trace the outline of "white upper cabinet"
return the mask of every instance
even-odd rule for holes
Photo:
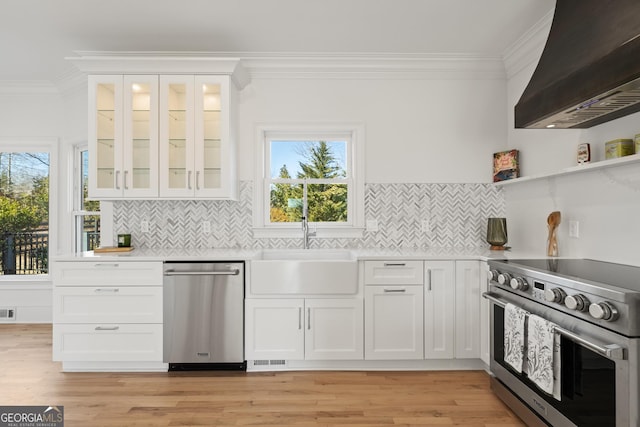
[[[125,76],[119,75],[97,75],[89,77],[89,140],[90,160],[89,195],[93,198],[111,199],[130,198],[149,198],[158,196],[158,76],[150,75]]]
[[[249,79],[238,58],[216,58],[208,56],[184,58],[158,54],[135,56],[115,56],[102,54],[81,56],[72,60],[78,67],[89,74],[89,197],[96,199],[237,199],[237,187],[235,135],[235,114],[237,91],[248,84]]]
[[[235,146],[232,140],[231,121],[232,95],[233,87],[228,76],[210,76],[169,75],[160,77],[160,198],[214,198],[237,199]]]

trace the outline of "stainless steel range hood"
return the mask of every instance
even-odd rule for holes
[[[640,0],[557,0],[552,26],[545,47],[534,74],[515,108],[515,128],[586,128],[640,111]]]

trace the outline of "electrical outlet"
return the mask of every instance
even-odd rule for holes
[[[579,221],[575,220],[570,220],[569,223],[569,237],[578,238],[579,238]]]
[[[377,220],[373,219],[368,219],[370,220],[366,220],[366,231],[373,232],[379,231],[378,230],[378,224]]]
[[[143,220],[142,222],[141,220],[140,226],[141,232],[146,233],[148,233],[150,229],[149,224],[149,222],[145,220]]]
[[[211,225],[210,221],[203,221],[202,224],[202,232],[205,233],[210,233],[211,231]]]
[[[430,221],[427,219],[423,219],[421,222],[421,229],[422,233],[428,233],[430,230]]]

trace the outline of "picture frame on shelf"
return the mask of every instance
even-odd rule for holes
[[[520,177],[519,158],[519,150],[514,149],[505,151],[497,152],[493,154],[493,182],[499,182]]]

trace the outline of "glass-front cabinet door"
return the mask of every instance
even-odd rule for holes
[[[124,138],[122,187],[125,197],[158,197],[158,76],[124,76]]]
[[[235,160],[231,154],[230,149],[229,120],[229,79],[224,76],[195,76],[195,154],[196,194],[201,197],[225,197],[231,194],[231,188],[230,169],[235,168]]]
[[[89,160],[89,196],[93,198],[116,197],[122,195],[121,177],[122,143],[123,139],[122,130],[122,104],[123,76],[89,76],[89,149],[90,153]]]
[[[160,77],[160,196],[168,198],[236,198],[235,173],[235,162],[229,132],[229,76],[164,76]]]
[[[169,76],[160,76],[160,197],[189,197],[194,195],[194,156],[193,152],[194,144],[194,76],[189,76],[173,75]]]
[[[117,199],[133,197],[158,197],[157,167],[158,159],[158,76],[128,76],[116,75],[96,76],[89,76],[89,162],[90,166],[89,193],[90,198],[109,199]]]

